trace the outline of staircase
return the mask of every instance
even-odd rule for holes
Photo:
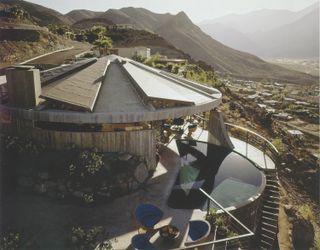
[[[280,194],[279,191],[279,182],[276,169],[269,170],[265,169],[264,172],[266,176],[266,187],[263,196],[263,201],[261,211],[261,218],[259,227],[257,233],[258,231],[259,238],[257,239],[257,243],[258,249],[265,250],[269,250],[275,248],[277,248],[275,243],[277,242],[278,225],[279,203]]]

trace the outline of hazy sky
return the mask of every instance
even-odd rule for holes
[[[173,14],[183,11],[196,23],[207,19],[211,19],[232,13],[236,13],[240,14],[264,8],[273,9],[286,9],[294,11],[300,10],[316,2],[318,0],[28,0],[31,2],[37,3],[57,10],[63,13],[66,13],[74,9],[85,9],[101,11],[105,11],[110,8],[119,8],[131,6],[134,7],[143,7],[158,13],[165,13],[169,12]]]

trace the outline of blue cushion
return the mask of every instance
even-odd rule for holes
[[[138,250],[155,250],[155,247],[150,243],[149,238],[147,234],[138,234],[133,237],[131,241],[133,247]]]
[[[151,204],[142,204],[137,207],[135,212],[135,216],[138,222],[143,226],[147,228],[151,228],[158,223],[161,219],[163,215],[163,213],[160,209],[155,206]]]
[[[210,229],[210,228],[209,224],[204,221],[199,220],[189,221],[189,230],[188,234],[190,238],[194,241],[198,240],[205,236],[208,232]]]

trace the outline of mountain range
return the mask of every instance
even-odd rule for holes
[[[199,26],[203,31],[219,41],[233,48],[255,54],[259,56],[273,58],[313,59],[319,59],[319,2],[318,2],[300,11],[295,12],[287,10],[274,10],[264,9],[240,15],[232,14],[211,20],[207,20],[200,23]]]
[[[210,65],[218,72],[240,78],[247,79],[267,79],[275,81],[298,83],[316,83],[319,79],[307,74],[289,70],[273,64],[268,63],[254,55],[231,48],[214,39],[205,33],[196,25],[192,22],[183,11],[175,15],[169,14],[157,14],[143,8],[133,8],[131,7],[119,9],[110,9],[104,12],[98,12],[83,10],[74,10],[64,15],[56,11],[34,4],[25,1],[17,0],[0,0],[0,5],[14,3],[20,5],[28,11],[31,15],[37,19],[40,25],[46,25],[53,23],[71,25],[86,20],[94,19],[107,20],[115,24],[122,23],[129,23],[139,28],[159,35],[175,47],[189,55],[194,59],[199,61],[203,61]]]
[[[177,48],[188,54],[194,59],[203,61],[212,66],[217,71],[232,75],[235,77],[251,79],[271,79],[275,81],[286,81],[299,83],[304,82],[315,82],[314,78],[305,74],[296,72],[268,63],[253,55],[228,47],[214,39],[205,33],[196,25],[192,22],[183,11],[175,15],[168,14],[158,14],[142,8],[135,8],[129,7],[120,9],[110,9],[103,13],[97,13],[97,17],[102,17],[110,20],[115,23],[130,23],[134,25],[138,28],[147,30],[158,34]],[[76,11],[72,11],[73,16]],[[69,17],[69,13],[65,15]]]

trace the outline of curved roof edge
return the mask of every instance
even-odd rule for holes
[[[177,118],[184,116],[191,115],[198,113],[209,111],[219,106],[223,99],[219,98],[211,102],[195,106],[179,107],[172,108],[160,109],[154,111],[140,112],[124,112],[88,113],[72,111],[48,110],[29,110],[12,107],[9,107],[4,105],[0,105],[0,109],[4,111],[10,112],[14,117],[18,117],[22,119],[37,121],[55,122],[66,123],[86,123],[90,124],[109,123],[124,123],[143,122],[161,120]]]

